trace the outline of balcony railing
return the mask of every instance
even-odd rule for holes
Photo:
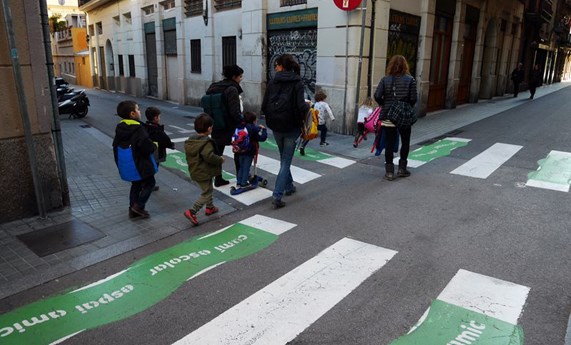
[[[215,9],[220,10],[241,7],[241,0],[214,0],[214,5]]]

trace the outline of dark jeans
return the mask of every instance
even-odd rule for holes
[[[519,83],[514,82],[513,84],[514,88],[514,97],[517,97],[519,91],[519,87],[520,83],[518,82]]]
[[[244,186],[248,184],[248,180],[251,166],[254,158],[254,155],[245,154],[241,154],[239,155],[235,155],[239,162],[238,163],[240,167],[240,170],[238,170],[237,177],[237,185]]]
[[[321,125],[318,125],[317,128],[320,132],[320,143],[324,143],[326,140],[327,132],[328,130],[325,124]]]
[[[156,183],[154,175],[142,180],[137,181],[133,181],[131,186],[130,193],[130,207],[136,204],[142,209],[144,209],[147,202],[149,198]]]
[[[384,126],[386,138],[385,145],[385,164],[393,164],[394,156],[394,145],[397,133],[397,129],[400,136],[401,140],[400,159],[400,162],[404,162],[401,164],[406,164],[410,148],[411,127],[400,127],[402,128]]]
[[[280,169],[276,179],[275,186],[273,193],[273,198],[280,201],[285,191],[289,191],[293,190],[293,178],[291,172],[291,165],[295,151],[296,143],[300,135],[300,130],[299,129],[285,133],[277,132],[273,132],[274,137],[280,153]]]

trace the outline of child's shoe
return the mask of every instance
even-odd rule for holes
[[[326,142],[322,142],[321,141],[320,146],[326,146],[330,144]]]
[[[199,225],[198,218],[197,220],[196,212],[192,210],[188,209],[184,212],[184,216],[188,219],[195,225]]]
[[[143,218],[148,218],[150,215],[147,211],[143,209],[139,206],[137,204],[133,204],[130,208],[130,210],[131,212],[140,216]]]
[[[205,211],[205,215],[208,216],[209,216],[218,212],[219,212],[219,208],[215,206],[211,206],[213,207],[206,207]]]
[[[129,220],[130,219],[141,217],[142,216],[132,211],[130,207],[129,209],[129,213],[128,211]]]

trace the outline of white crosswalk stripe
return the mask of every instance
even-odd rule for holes
[[[364,281],[388,262],[397,252],[347,238],[344,238],[306,262],[230,309],[192,333],[176,342],[177,345],[194,344],[284,344],[293,339],[328,311]]]
[[[503,164],[519,151],[523,146],[497,143],[451,172],[451,174],[455,174],[484,179],[488,177]]]

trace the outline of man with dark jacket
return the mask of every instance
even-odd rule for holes
[[[216,143],[217,154],[222,157],[225,146],[231,145],[232,136],[237,127],[241,122],[243,108],[240,96],[243,91],[240,85],[242,79],[244,70],[236,65],[229,65],[223,67],[223,75],[225,79],[214,83],[210,85],[206,92],[207,95],[213,94],[222,93],[223,97],[223,101],[226,109],[225,124],[224,128],[220,129],[213,129],[211,137]],[[217,187],[228,184],[230,182],[223,179],[221,175],[215,176],[214,185]],[[239,166],[236,166],[236,173],[238,170]]]
[[[519,87],[520,83],[524,80],[524,75],[523,64],[518,62],[518,66],[512,71],[511,78],[514,88],[514,96],[512,97],[517,97],[519,91]]]
[[[274,65],[276,73],[274,77],[268,84],[262,104],[262,111],[266,118],[266,124],[273,132],[280,154],[280,168],[275,185],[272,204],[274,208],[284,207],[285,203],[282,199],[283,195],[290,195],[296,192],[296,188],[293,184],[293,178],[290,169],[296,146],[296,142],[300,135],[304,116],[309,111],[309,106],[304,99],[304,86],[300,76],[300,69],[299,65],[290,54],[283,54],[276,59]]]

